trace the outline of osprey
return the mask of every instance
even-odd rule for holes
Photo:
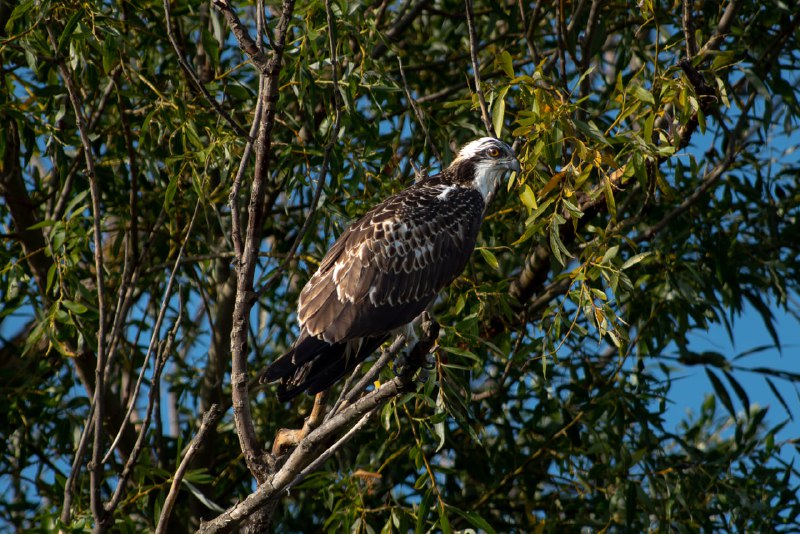
[[[421,180],[403,191],[384,200],[351,225],[334,243],[323,259],[318,269],[301,292],[298,305],[299,336],[291,350],[274,361],[265,372],[262,382],[282,381],[277,395],[281,401],[289,400],[303,391],[313,394],[321,392],[349,372],[388,339],[393,331],[410,323],[462,272],[474,248],[481,223],[499,180],[510,171],[520,172],[520,165],[509,145],[495,138],[483,137],[463,146],[450,166],[438,174]]]

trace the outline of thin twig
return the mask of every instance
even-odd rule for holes
[[[523,0],[518,0],[518,6],[521,24],[520,26],[523,30],[523,34],[530,57],[533,58],[535,63],[538,63],[538,53],[532,38],[531,35],[536,19],[536,15],[538,11],[539,2],[538,1],[535,7],[529,25],[526,21],[525,8],[523,4]]]
[[[338,83],[338,57],[336,49],[335,30],[335,23],[330,5],[330,0],[326,0],[327,19],[329,28],[328,32],[332,66],[333,96],[335,111],[335,115],[328,142],[326,146],[320,173],[309,212],[304,221],[287,254],[275,270],[274,269],[257,293],[261,296],[279,276],[293,259],[299,246],[309,229],[317,209],[323,188],[327,178],[332,151],[338,139],[343,103]]]
[[[334,415],[341,407],[354,380],[361,372],[361,370],[365,362],[363,361],[358,363],[346,378],[341,390],[339,396],[333,406],[328,412],[325,419],[328,419]]]
[[[443,162],[442,158],[433,142],[428,130],[422,113],[411,93],[408,85],[403,66],[402,59],[398,56],[399,67],[404,90],[409,103],[415,114],[418,122],[424,133],[426,142],[428,146],[435,156],[440,164]]]
[[[80,468],[88,446],[89,440],[92,435],[94,426],[93,425],[95,411],[93,403],[86,418],[86,422],[81,434],[80,438],[71,467],[70,473],[65,485],[60,521],[67,526],[71,521],[71,506],[78,476],[80,472]]]
[[[477,39],[474,24],[474,13],[472,0],[465,0],[467,22],[470,46],[470,53],[474,77],[475,89],[478,99],[482,117],[487,133],[492,137],[496,137],[496,133],[492,124],[481,85],[480,74],[480,67],[477,55]]]
[[[179,304],[179,309],[172,328],[169,332],[166,340],[160,348],[155,360],[148,400],[144,418],[140,426],[138,436],[133,448],[117,481],[115,490],[111,498],[104,508],[106,516],[111,516],[119,504],[131,475],[143,449],[155,405],[160,393],[161,374],[172,350],[183,312],[183,299],[181,298]]]
[[[304,480],[306,476],[313,472],[317,469],[345,443],[348,441],[366,425],[370,418],[378,408],[376,408],[371,411],[367,412],[358,422],[331,446],[322,453],[298,474],[283,490],[288,491],[293,487]]]
[[[399,353],[406,341],[406,336],[403,334],[399,334],[390,346],[376,361],[367,373],[350,389],[345,397],[345,406],[354,402],[357,398],[370,383],[374,382],[380,372],[387,363]]]
[[[103,441],[104,404],[103,399],[105,392],[104,372],[106,361],[106,336],[104,267],[99,188],[97,181],[93,152],[86,128],[86,120],[84,116],[78,91],[64,61],[59,61],[58,67],[67,89],[70,101],[74,111],[79,134],[85,157],[87,174],[89,179],[93,221],[94,260],[98,303],[97,358],[95,373],[95,389],[93,399],[95,410],[92,461],[90,472],[90,506],[95,523],[95,530],[102,530],[103,509],[100,494],[100,486],[102,481],[103,467],[99,460]],[[57,50],[57,43],[52,28],[48,25],[47,30],[52,45]]]
[[[180,263],[188,241],[192,234],[193,227],[201,204],[201,200],[198,200],[186,233],[179,250],[162,297],[160,308],[155,324],[153,327],[150,341],[138,378],[134,387],[125,416],[122,421],[118,432],[107,453],[102,460],[104,463],[108,462],[124,432],[137,401],[138,395],[150,357],[155,348],[172,293],[172,290]]]
[[[157,534],[165,534],[171,512],[178,495],[181,484],[187,470],[193,458],[199,449],[206,436],[215,426],[222,412],[217,404],[212,404],[203,416],[201,426],[186,451],[173,477],[169,492],[164,502],[155,532]]]
[[[241,230],[239,197],[242,183],[249,159],[252,152],[253,144],[249,139],[245,145],[240,161],[238,170],[232,185],[229,195],[229,204],[231,211],[231,236],[234,248],[235,260],[236,265],[240,264],[242,260],[242,250],[243,248]],[[250,130],[249,135],[251,139],[257,134],[258,128],[262,118],[263,108],[263,99],[259,97],[257,103],[252,124]],[[264,89],[264,81],[261,77],[259,80],[259,96]]]
[[[191,81],[203,95],[207,101],[214,109],[231,127],[237,134],[249,140],[248,134],[221,106],[209,92],[204,85],[198,78],[194,71],[186,61],[174,36],[172,25],[170,10],[170,0],[163,0],[163,4],[165,12],[165,19],[167,36],[176,54],[179,64]]]

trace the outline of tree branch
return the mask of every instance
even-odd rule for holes
[[[122,472],[118,478],[115,490],[110,500],[105,506],[105,514],[110,518],[119,504],[126,486],[143,449],[155,405],[160,393],[161,374],[173,348],[175,337],[180,325],[180,321],[183,311],[183,300],[181,299],[178,312],[172,328],[169,332],[166,340],[160,348],[155,360],[145,416],[140,426],[136,442],[133,449],[126,462]],[[108,458],[104,458],[103,463],[107,462]]]
[[[409,103],[415,114],[418,122],[424,133],[427,144],[437,159],[440,164],[444,163],[441,156],[433,142],[425,123],[423,115],[409,89],[402,62],[402,59],[398,56],[399,69],[404,90]]]
[[[260,485],[267,480],[269,470],[265,455],[256,436],[249,405],[247,367],[249,313],[255,301],[253,284],[261,237],[269,172],[269,162],[271,147],[271,137],[279,94],[279,78],[283,53],[295,0],[284,0],[273,43],[272,55],[265,70],[261,75],[259,99],[264,108],[258,124],[257,135],[254,146],[256,153],[254,175],[248,209],[248,222],[240,262],[237,266],[237,288],[231,335],[231,348],[232,368],[231,375],[234,418],[241,446],[248,468]],[[220,0],[216,4],[219,8]]]
[[[205,86],[198,78],[194,71],[184,58],[179,46],[175,39],[172,24],[169,4],[171,0],[163,0],[167,36],[176,54],[179,64],[190,80],[202,94],[206,100],[214,109],[231,127],[237,134],[250,141],[248,134],[221,106],[205,87]]]
[[[204,414],[200,428],[187,449],[185,454],[174,475],[169,492],[164,502],[155,532],[157,534],[166,534],[167,525],[183,479],[193,458],[199,449],[208,434],[215,426],[222,413],[222,412],[217,404],[212,404],[207,412]]]
[[[166,314],[177,272],[180,262],[193,229],[199,210],[201,203],[199,199],[193,214],[188,226],[186,234],[178,253],[164,291],[155,324],[153,327],[150,341],[140,371],[134,390],[131,396],[126,414],[122,421],[120,428],[106,455],[103,457],[102,462],[106,463],[110,458],[119,442],[134,409],[138,398],[138,393],[140,389],[148,364],[151,355],[155,349],[163,321]]]
[[[104,376],[106,360],[106,325],[104,268],[99,189],[95,169],[94,157],[86,128],[86,123],[79,96],[71,75],[65,63],[59,59],[58,69],[64,81],[76,119],[76,124],[83,149],[90,188],[90,194],[92,206],[95,280],[98,297],[97,359],[95,371],[95,389],[92,403],[95,407],[94,436],[90,474],[90,491],[91,509],[95,522],[94,531],[103,531],[105,527],[103,523],[103,511],[100,491],[103,475],[103,466],[100,460],[103,438],[105,381]],[[57,41],[51,27],[47,25],[47,30],[52,46],[57,50]]]
[[[267,74],[268,64],[268,59],[256,41],[254,41],[234,10],[227,0],[212,0],[212,4],[223,14],[241,49],[250,59],[259,71],[263,74]],[[259,22],[259,28],[261,27]]]
[[[414,389],[414,377],[424,361],[425,356],[434,344],[438,333],[438,324],[430,321],[420,340],[410,352],[407,365],[398,376],[369,393],[326,421],[303,439],[289,456],[279,470],[263,482],[256,491],[211,521],[201,524],[198,532],[206,534],[220,532],[228,532],[236,528],[241,522],[279,496],[298,482],[298,478],[306,476],[316,465],[315,460],[320,457],[319,449],[330,441],[331,437],[338,434],[354,424],[358,427],[361,420],[401,394]],[[347,440],[343,438],[336,442],[332,448],[340,446]],[[355,431],[345,433],[345,438],[349,438]]]
[[[338,66],[338,58],[335,34],[335,23],[330,5],[330,0],[325,1],[327,15],[329,43],[332,67],[332,80],[334,107],[334,120],[327,145],[326,145],[322,164],[310,210],[304,221],[287,254],[278,266],[270,275],[258,292],[260,297],[278,278],[285,268],[294,258],[299,246],[309,229],[320,200],[322,191],[328,175],[331,154],[338,139],[343,105],[343,100],[339,89]]]
[[[480,68],[477,53],[477,40],[474,25],[474,13],[472,0],[465,0],[467,22],[470,47],[470,53],[473,71],[476,92],[478,99],[484,125],[489,136],[496,137],[496,133],[493,127],[486,103],[481,84],[480,75]]]

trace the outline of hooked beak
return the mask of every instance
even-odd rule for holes
[[[514,171],[519,174],[521,171],[521,166],[519,160],[515,157],[513,157],[508,160],[506,164],[506,168],[511,171]]]

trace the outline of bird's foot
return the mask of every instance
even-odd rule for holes
[[[303,439],[323,422],[327,407],[328,390],[319,393],[315,396],[314,405],[311,413],[306,419],[301,429],[280,429],[277,433],[272,445],[272,456],[277,457],[282,456],[297,446]]]

